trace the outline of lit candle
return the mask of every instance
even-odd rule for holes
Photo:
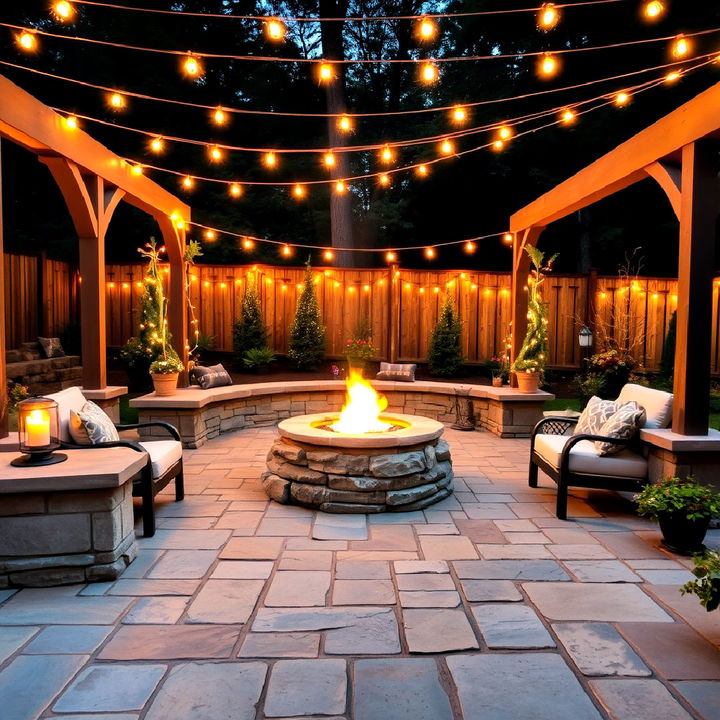
[[[25,424],[27,436],[26,443],[27,447],[44,447],[50,445],[50,421],[49,414],[45,411],[38,409],[30,411],[26,419]]]

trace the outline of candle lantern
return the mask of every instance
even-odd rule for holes
[[[13,466],[40,466],[58,463],[67,459],[67,455],[53,452],[61,447],[59,436],[58,404],[52,399],[40,397],[36,397],[18,402],[18,420],[19,448],[23,455],[11,461]]]

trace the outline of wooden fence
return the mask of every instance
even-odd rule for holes
[[[397,357],[398,361],[425,361],[430,334],[446,293],[453,295],[463,321],[463,351],[469,363],[480,363],[501,352],[510,331],[511,301],[509,273],[409,270],[379,269],[316,268],[313,276],[327,333],[327,355],[341,358],[345,343],[362,319],[369,323],[380,358]],[[628,284],[616,276],[550,275],[543,291],[549,306],[549,366],[570,369],[580,367],[581,355],[577,340],[578,330],[586,323],[598,330],[611,325],[618,309],[627,322],[615,331],[627,333],[637,341],[636,355],[648,369],[658,369],[669,321],[677,304],[677,280],[642,277]],[[229,266],[197,265],[191,271],[191,296],[201,332],[214,337],[216,350],[232,351],[232,321],[238,314],[247,282],[257,283],[271,344],[278,353],[286,352],[297,300],[305,269],[269,266]],[[65,263],[30,256],[10,255],[6,257],[6,296],[7,348],[36,337],[40,328],[51,335],[76,316],[77,273]],[[107,270],[107,313],[108,345],[119,348],[136,330],[143,274],[142,264],[108,265]],[[720,280],[714,284],[714,308],[712,334],[712,373],[720,374]]]

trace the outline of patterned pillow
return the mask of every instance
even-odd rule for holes
[[[98,405],[91,401],[86,401],[79,412],[70,409],[69,431],[74,442],[79,445],[94,445],[100,443],[118,441],[119,437],[118,431],[110,418]]]
[[[636,435],[645,422],[646,416],[646,411],[635,402],[631,401],[622,405],[602,426],[598,434],[603,436],[612,438],[629,439]],[[595,448],[598,455],[603,456],[613,454],[621,450],[626,446],[603,441],[595,441]]]
[[[596,435],[600,434],[599,430],[606,421],[619,409],[620,405],[615,400],[603,400],[596,396],[590,398],[586,407],[581,414],[573,434],[591,434]]]
[[[65,353],[62,347],[60,339],[56,337],[52,338],[38,337],[38,341],[44,353],[46,358],[64,357]]]
[[[206,389],[223,386],[232,385],[232,379],[222,365],[222,364],[208,367],[196,366],[191,370],[191,380],[197,383],[202,389]]]
[[[416,364],[401,364],[382,362],[380,364],[380,370],[376,375],[376,379],[394,380],[404,382],[414,382],[415,378]]]

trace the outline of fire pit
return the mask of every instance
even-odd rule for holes
[[[351,372],[348,379],[347,400],[340,414],[323,413],[293,417],[278,423],[280,438],[274,443],[267,457],[267,470],[262,477],[263,486],[270,497],[280,503],[301,505],[329,512],[352,513],[400,512],[424,508],[449,496],[452,491],[452,469],[449,446],[442,436],[444,428],[441,423],[426,417],[392,413],[384,414],[388,401],[357,373]]]

